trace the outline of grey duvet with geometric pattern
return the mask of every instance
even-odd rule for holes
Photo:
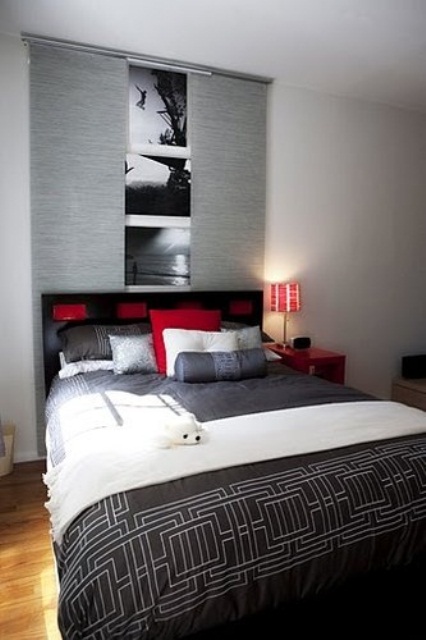
[[[111,495],[84,510],[67,529],[61,545],[55,547],[60,582],[59,625],[65,640],[177,639],[328,590],[351,577],[410,563],[426,551],[426,438],[424,434],[236,466]],[[220,401],[214,385],[201,385],[196,394],[193,386],[153,378],[150,385],[129,376],[133,392],[166,388],[201,419],[254,411],[255,407],[298,406],[324,401],[331,402],[372,399],[349,389],[306,376],[269,376],[264,380],[246,381],[242,387],[221,386]],[[61,459],[61,441],[57,410],[66,397],[123,383],[123,376],[85,374],[76,381],[60,381],[48,403],[48,426],[53,435],[52,460]]]

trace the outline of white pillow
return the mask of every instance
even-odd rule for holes
[[[71,377],[79,374],[84,373],[103,370],[113,370],[113,360],[83,360],[78,362],[67,363],[61,368],[58,374],[60,379]]]
[[[281,360],[281,356],[278,354],[269,349],[268,347],[264,346],[263,348],[267,361],[277,361]]]
[[[235,332],[211,332],[194,330],[178,329],[169,328],[163,330],[163,336],[166,353],[167,372],[167,376],[171,377],[175,375],[174,365],[177,355],[181,352],[195,351],[200,352],[229,351],[238,350],[238,339]]]

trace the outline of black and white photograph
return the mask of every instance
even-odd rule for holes
[[[191,164],[189,159],[135,154],[127,154],[125,168],[125,214],[140,215],[173,216],[190,217],[190,209]]]
[[[190,284],[190,229],[177,227],[131,227],[126,227],[126,255],[125,282],[126,286],[146,286],[159,285],[186,286]]]
[[[187,78],[185,74],[155,69],[129,66],[129,140],[131,147],[141,145],[165,145],[173,147],[187,147]]]

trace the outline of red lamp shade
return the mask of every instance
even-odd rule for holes
[[[286,313],[289,312],[296,312],[301,309],[300,292],[300,287],[298,282],[290,282],[286,283],[271,283],[271,311],[277,311]]]

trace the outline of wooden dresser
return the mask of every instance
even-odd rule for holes
[[[414,379],[398,378],[393,381],[391,399],[426,411],[426,378]]]

